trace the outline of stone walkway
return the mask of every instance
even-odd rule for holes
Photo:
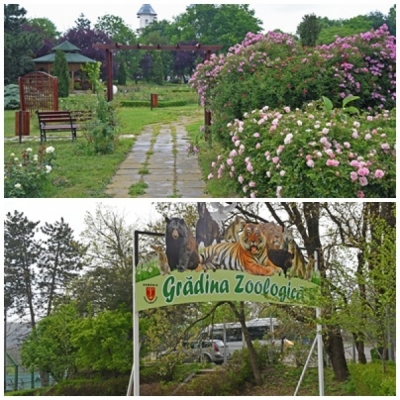
[[[106,189],[106,194],[111,197],[120,198],[169,198],[173,197],[186,198],[206,198],[210,197],[205,193],[205,184],[203,180],[196,155],[187,155],[187,148],[189,143],[185,126],[191,120],[187,118],[181,118],[179,121],[167,124],[153,125],[145,127],[137,138],[126,158],[120,165],[115,175]],[[134,188],[144,187],[145,193],[133,196],[128,193],[133,185]]]

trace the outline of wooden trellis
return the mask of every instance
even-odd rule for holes
[[[21,111],[30,111],[32,115],[35,110],[51,110],[58,111],[58,78],[43,72],[32,72],[18,79],[19,84],[20,102],[20,107]]]

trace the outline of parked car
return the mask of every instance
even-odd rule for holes
[[[223,341],[219,340],[202,340],[204,341],[187,342],[183,344],[183,349],[184,357],[183,362],[187,363],[198,362],[208,362],[218,364],[222,364],[224,361],[224,356],[226,352],[226,360],[229,360],[231,357],[231,353],[229,347],[224,345]],[[177,352],[177,350],[170,351],[165,351],[160,354],[161,359],[164,355]]]
[[[217,364],[222,364],[224,361],[224,355],[226,352],[226,360],[230,360],[231,354],[230,350],[227,345],[225,346],[223,341],[213,339],[215,340],[205,340],[201,342],[193,342],[193,355],[195,358],[195,360],[207,362],[211,362]]]

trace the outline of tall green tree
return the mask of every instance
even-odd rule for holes
[[[396,3],[394,6],[390,8],[389,13],[387,17],[386,23],[388,26],[390,33],[395,36],[396,34]]]
[[[164,78],[163,63],[162,58],[160,52],[156,52],[153,56],[153,62],[152,69],[153,79],[156,84],[161,85],[163,84]]]
[[[124,45],[133,45],[137,43],[137,38],[135,32],[126,24],[122,18],[117,16],[106,14],[105,16],[99,17],[94,27],[96,31],[100,31],[107,35],[111,39],[113,43],[120,43]],[[123,68],[126,72],[127,77],[132,78],[134,77],[138,67],[142,52],[133,50],[116,51],[115,58],[115,62],[119,65],[119,69],[124,64]]]
[[[50,315],[56,301],[63,293],[70,282],[77,276],[84,266],[83,262],[83,258],[86,248],[80,243],[73,239],[73,231],[69,225],[62,218],[53,224],[45,223],[45,227],[41,227],[41,231],[46,237],[42,244],[43,250],[40,258],[38,262],[38,267],[40,274],[39,288],[40,290],[40,303],[45,311],[45,315]]]
[[[298,25],[296,33],[299,35],[301,43],[304,46],[312,47],[316,45],[319,34],[321,30],[321,25],[318,19],[315,14],[308,14],[303,17],[302,22]]]
[[[85,17],[86,16],[82,13],[81,13],[78,18],[75,22],[75,28],[78,30],[90,30],[91,28],[91,21]]]
[[[41,38],[37,33],[24,31],[23,26],[27,21],[25,17],[27,11],[16,4],[4,4],[4,84],[17,83],[18,78],[35,69],[32,59],[35,55],[36,51],[41,45]]]
[[[62,50],[56,50],[53,75],[58,78],[58,96],[64,98],[69,96],[70,79],[68,65],[65,54]]]
[[[187,7],[186,12],[175,18],[174,24],[174,28],[177,33],[173,39],[176,42],[182,41],[195,40],[200,43],[210,45],[215,44],[219,44],[223,46],[222,52],[226,52],[230,47],[242,41],[248,32],[258,33],[262,31],[262,22],[256,18],[254,10],[250,9],[249,4],[193,4]]]
[[[132,276],[133,228],[126,224],[124,215],[120,213],[113,208],[102,205],[98,205],[93,213],[87,213],[85,217],[85,229],[82,235],[83,241],[88,247],[84,263],[89,267],[86,273],[72,282],[69,287],[71,296],[76,299],[79,312],[86,314],[89,303],[95,313],[104,310],[116,310],[123,304],[130,309],[132,305]]]
[[[35,287],[38,278],[34,268],[41,252],[41,248],[39,243],[35,236],[39,222],[30,221],[24,214],[14,210],[14,213],[7,213],[4,228],[4,276],[6,305],[12,306],[18,316],[23,317],[28,313],[31,327],[35,327],[37,313]]]
[[[43,35],[43,39],[54,39],[54,40],[58,39],[61,33],[62,32],[58,31],[56,26],[50,19],[46,18],[33,18],[28,20],[28,24],[37,29],[37,31],[42,33]]]

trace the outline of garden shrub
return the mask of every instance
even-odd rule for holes
[[[7,110],[16,110],[20,108],[19,86],[16,84],[11,84],[4,87],[4,109]]]
[[[349,364],[350,376],[350,382],[355,391],[358,396],[396,396],[396,365],[388,362],[386,366],[387,373],[383,374],[382,371],[382,366],[381,362],[374,362],[366,364]]]
[[[41,146],[38,151],[38,154],[32,154],[32,149],[28,148],[22,152],[21,158],[13,153],[5,157],[4,168],[4,198],[37,198],[42,196],[42,191],[45,185],[48,181],[48,177],[52,170],[55,156],[54,151],[54,147]]]
[[[150,101],[130,100],[122,100],[120,103],[122,107],[149,107],[150,105]],[[188,104],[188,102],[184,100],[178,100],[174,101],[159,101],[158,104],[158,108],[173,107],[179,107],[184,106]]]
[[[242,117],[244,113],[267,105],[272,109],[285,107],[300,108],[305,103],[319,99],[323,96],[332,97],[335,106],[339,106],[340,100],[352,95],[360,97],[355,106],[365,109],[392,109],[396,102],[396,84],[395,80],[396,64],[396,54],[395,37],[389,35],[388,26],[384,25],[379,29],[345,38],[337,38],[334,43],[313,48],[304,48],[290,35],[271,31],[266,35],[248,33],[243,42],[231,48],[227,55],[212,55],[210,60],[198,65],[196,70],[190,81],[192,87],[196,89],[203,105],[213,112],[213,124],[212,129],[213,137],[227,146],[229,139],[226,130],[226,124],[230,121]]]
[[[314,198],[337,197],[345,198],[358,197],[395,198],[396,166],[395,148],[396,144],[396,125],[395,110],[389,111],[355,113],[356,109],[349,107],[342,109],[324,109],[321,102],[311,102],[302,109],[291,110],[288,106],[280,111],[272,111],[267,107],[244,114],[243,119],[236,119],[225,126],[232,145],[212,163],[208,179],[228,179],[235,182],[237,193],[243,193],[243,197],[301,197]]]
[[[116,114],[115,103],[106,101],[101,95],[98,95],[98,100],[94,115],[91,120],[87,121],[87,123],[83,124],[83,132],[87,142],[87,147],[90,152],[94,154],[110,154],[114,152],[115,146],[117,139],[116,135],[117,131],[118,123]]]
[[[46,395],[63,396],[125,396],[126,394],[129,382],[129,375],[124,375],[118,377],[107,379],[95,378],[97,379],[87,379],[65,380],[55,385]]]

